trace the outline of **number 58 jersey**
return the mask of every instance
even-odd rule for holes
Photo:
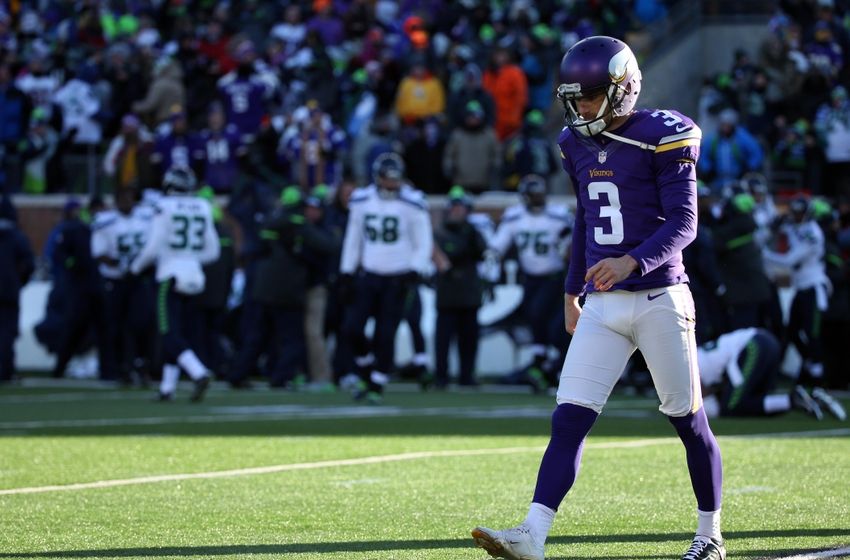
[[[356,190],[350,198],[350,214],[344,238],[339,272],[352,275],[360,268],[367,272],[379,275],[397,275],[412,272],[424,274],[429,270],[433,246],[433,233],[425,199],[422,193],[405,184],[397,195],[391,198],[382,198],[374,185]]]
[[[157,202],[149,236],[145,245],[131,265],[131,271],[136,275],[151,264],[156,263],[156,280],[160,283],[173,278],[177,292],[192,295],[197,294],[203,291],[205,284],[203,265],[213,262],[219,258],[220,244],[213,220],[211,207],[208,201],[192,195],[170,195],[162,198]]]
[[[565,288],[568,294],[582,294],[585,289],[584,275],[587,269],[603,259],[630,255],[639,263],[639,269],[610,289],[635,291],[675,285],[687,281],[681,251],[695,238],[697,221],[696,192],[696,164],[699,154],[701,131],[693,121],[678,112],[663,110],[641,110],[633,113],[624,124],[610,133],[604,132],[592,138],[580,137],[565,128],[558,140],[563,166],[572,179],[577,199],[572,258]]]

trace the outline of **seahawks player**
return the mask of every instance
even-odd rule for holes
[[[106,366],[108,371],[118,371],[122,380],[128,380],[132,361],[142,348],[140,344],[145,338],[144,328],[146,322],[140,317],[143,313],[136,304],[142,298],[140,281],[132,276],[129,270],[130,264],[144,245],[149,224],[138,217],[134,210],[135,192],[132,188],[117,190],[115,197],[116,208],[98,213],[92,226],[91,249],[93,258],[97,260],[99,273],[102,281],[104,305],[107,323],[116,327],[107,330],[106,359],[110,361]]]
[[[567,208],[546,202],[546,181],[538,175],[527,175],[521,179],[518,188],[524,204],[510,207],[505,211],[498,229],[490,244],[491,249],[502,258],[511,246],[515,246],[518,253],[520,270],[523,274],[523,309],[533,337],[533,362],[527,371],[528,379],[537,390],[544,388],[550,383],[545,369],[551,369],[553,383],[557,378],[556,368],[544,368],[549,347],[562,349],[567,345],[563,333],[563,317],[559,312],[551,313],[552,308],[560,311],[566,251],[572,226],[572,218]]]
[[[423,194],[404,181],[404,163],[398,154],[389,152],[379,155],[373,165],[374,183],[353,193],[349,202],[350,212],[343,243],[340,267],[340,289],[351,307],[344,326],[343,340],[352,348],[366,388],[360,396],[373,403],[379,402],[394,364],[394,344],[396,331],[402,316],[405,297],[412,284],[429,270],[432,255],[433,237],[430,219]],[[374,355],[364,339],[365,324],[370,316],[375,316]]]
[[[790,201],[790,223],[782,224],[781,231],[788,241],[789,249],[783,254],[765,248],[763,253],[766,263],[785,269],[791,276],[791,282],[795,290],[787,328],[790,341],[795,345],[803,360],[798,378],[801,384],[812,386],[811,394],[820,405],[841,420],[846,420],[846,412],[840,402],[823,389],[824,374],[823,361],[823,347],[820,331],[821,316],[827,309],[832,286],[826,273],[825,256],[825,240],[823,232],[818,224],[813,218],[809,198],[798,196]]]
[[[179,370],[171,366],[178,365],[193,379],[195,386],[190,400],[197,401],[201,399],[210,381],[210,372],[188,345],[186,332],[191,326],[194,313],[194,297],[203,291],[206,282],[202,266],[219,259],[220,243],[215,229],[209,202],[195,195],[196,180],[193,172],[187,167],[172,167],[165,174],[163,185],[166,195],[158,201],[156,211],[146,243],[130,267],[131,272],[138,275],[151,264],[156,264],[156,279],[159,284],[157,296],[158,325],[165,367],[160,392],[161,400],[170,400],[176,387]]]
[[[561,60],[558,96],[566,110],[566,126],[558,139],[564,170],[569,174],[578,199],[570,263],[565,286],[566,329],[574,334],[563,366],[552,423],[551,440],[540,465],[534,497],[525,521],[517,527],[501,531],[478,527],[472,531],[475,542],[493,556],[519,560],[539,560],[544,558],[544,544],[559,506],[576,479],[585,439],[632,354],[638,347],[646,360],[661,402],[660,409],[675,428],[684,445],[698,512],[697,533],[682,560],[725,560],[726,552],[720,529],[722,467],[719,449],[702,405],[694,332],[694,307],[682,261],[682,249],[695,238],[697,216],[696,173],[701,131],[688,117],[671,110],[634,110],[641,87],[641,74],[634,55],[626,44],[611,37],[593,36],[574,44]]]

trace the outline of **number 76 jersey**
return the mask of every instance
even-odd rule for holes
[[[131,265],[131,271],[136,275],[152,264],[156,263],[156,281],[162,282],[172,279],[177,292],[192,295],[197,294],[203,291],[205,284],[203,265],[213,262],[220,257],[220,242],[214,225],[210,202],[192,195],[170,195],[162,198],[157,202],[149,236],[143,248]]]
[[[694,239],[697,222],[696,191],[696,170],[702,131],[689,118],[675,111],[659,110],[641,110],[633,113],[625,123],[610,134],[604,133],[590,138],[580,137],[565,128],[558,140],[563,166],[572,179],[577,199],[572,258],[565,288],[567,293],[580,294],[585,290],[584,276],[587,269],[603,259],[631,255],[639,263],[639,270],[611,288],[633,291],[662,287],[687,282],[681,251]]]

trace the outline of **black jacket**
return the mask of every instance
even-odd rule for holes
[[[754,237],[757,226],[751,214],[738,211],[730,203],[726,209],[723,218],[712,227],[719,268],[721,278],[726,287],[725,299],[728,305],[757,304],[764,303],[771,297],[772,291],[770,282],[766,275],[760,250]]]
[[[229,227],[221,223],[215,223],[219,238],[221,251],[219,259],[209,264],[204,267],[205,281],[205,290],[197,297],[197,306],[208,309],[225,309],[231,286],[235,265],[235,255],[233,235]]]
[[[451,263],[451,268],[437,276],[436,282],[437,302],[438,309],[465,309],[481,307],[482,287],[477,268],[487,246],[485,240],[472,224],[465,222],[457,224],[447,223],[435,233],[435,244],[443,251]]]
[[[18,305],[18,301],[20,289],[26,284],[34,269],[33,255],[28,240],[18,228],[13,220],[0,216],[0,303],[5,304]]]
[[[279,306],[291,309],[303,308],[310,279],[309,261],[304,254],[310,251],[321,254],[329,255],[337,249],[336,244],[331,235],[308,223],[300,213],[286,210],[276,210],[260,232],[267,245],[268,253],[257,263],[256,276],[251,296],[257,303]]]

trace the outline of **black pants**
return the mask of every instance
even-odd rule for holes
[[[14,343],[18,334],[19,310],[17,302],[0,302],[0,381],[6,381],[11,379],[15,371],[14,364]]]
[[[304,368],[306,353],[303,326],[303,309],[291,309],[270,305],[263,305],[255,302],[255,320],[243,334],[242,343],[230,379],[232,383],[246,379],[256,367],[257,361],[261,354],[266,351],[271,364],[268,372],[270,386],[281,387],[293,379],[297,371]]]
[[[803,361],[800,374],[801,381],[810,382],[816,379],[821,383],[823,375],[822,371],[815,372],[814,379],[808,378],[811,374],[808,368],[812,363],[822,367],[823,360],[823,348],[821,336],[821,313],[817,305],[815,288],[810,288],[805,290],[801,290],[796,293],[791,305],[788,327],[788,339],[797,349]]]
[[[121,279],[103,279],[102,286],[103,307],[106,326],[104,337],[106,342],[102,357],[106,362],[106,371],[116,372],[121,378],[127,378],[132,368],[140,366],[149,369],[153,360],[155,344],[154,316],[152,312],[153,306],[153,295],[147,279],[132,277]]]
[[[102,303],[102,294],[97,287],[79,285],[78,283],[68,283],[62,286],[62,294],[64,311],[57,352],[57,360],[52,373],[53,377],[62,377],[69,362],[74,356],[83,352],[89,347],[91,334],[94,333],[99,353],[100,371],[100,378],[110,380],[116,379],[116,371],[107,369],[114,363],[110,359],[106,333],[109,327],[106,323]]]
[[[561,273],[540,276],[526,275],[523,284],[523,298],[522,307],[527,322],[531,329],[534,344],[562,348],[566,345],[566,336],[564,326],[563,281]]]
[[[779,367],[781,355],[779,341],[768,331],[760,328],[756,334],[747,344],[738,357],[737,362],[744,382],[734,388],[727,380],[720,397],[721,412],[725,415],[738,416],[760,416],[765,414],[764,405],[764,397],[773,390],[779,373]]]
[[[198,319],[196,308],[193,296],[179,293],[175,290],[173,279],[169,279],[159,284],[157,299],[157,312],[158,330],[160,337],[163,361],[168,364],[177,364],[177,358],[185,351],[191,349],[190,338],[187,334],[197,323]]]
[[[410,329],[415,354],[424,354],[426,350],[425,342],[421,327],[422,305],[418,287],[414,285],[408,289],[405,300],[404,320],[407,322]]]
[[[458,379],[460,384],[474,384],[474,374],[479,338],[479,326],[477,318],[478,308],[456,308],[454,309],[438,309],[436,328],[436,366],[435,377],[438,384],[444,385],[448,383],[448,359],[449,351],[452,340],[456,340],[458,349],[460,370]]]
[[[375,319],[375,330],[371,346],[375,359],[375,369],[383,373],[389,373],[394,369],[395,337],[397,329],[403,314],[403,304],[408,291],[408,286],[403,275],[391,276],[384,276],[367,273],[356,278],[356,298],[347,314],[343,337],[355,355],[361,356],[369,352],[361,344],[367,320],[372,315]]]

